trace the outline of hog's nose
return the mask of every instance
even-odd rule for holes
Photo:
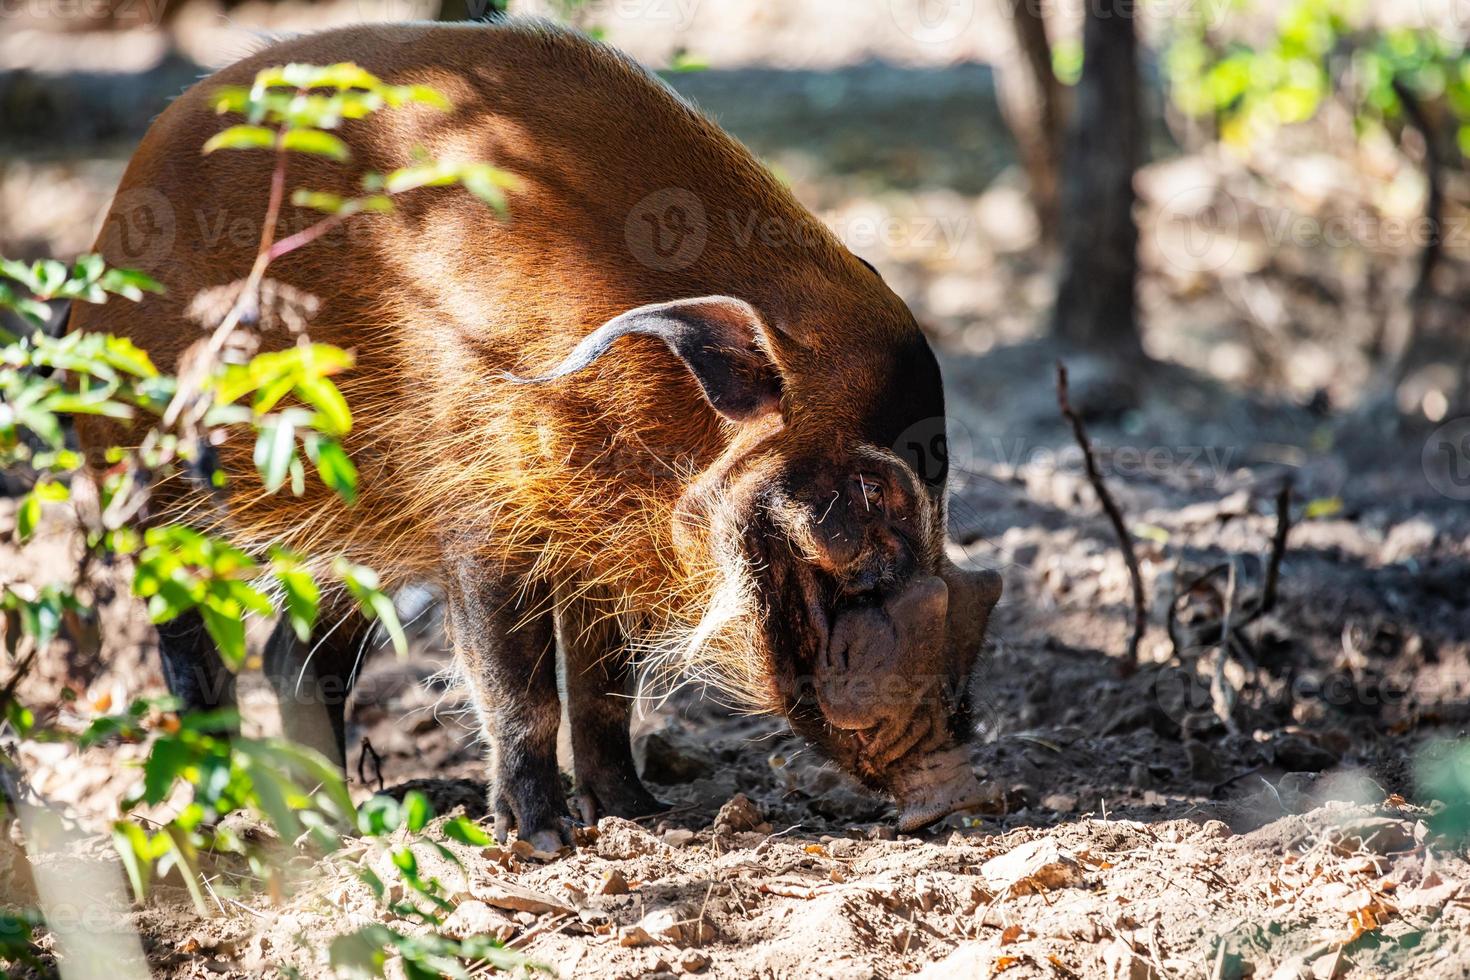
[[[900,737],[919,707],[938,682],[942,664],[948,593],[946,583],[938,576],[920,576],[880,605],[868,605],[845,611],[835,617],[826,652],[818,668],[819,697],[825,717],[835,727],[855,731],[874,730],[877,743],[886,744]]]

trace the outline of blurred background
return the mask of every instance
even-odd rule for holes
[[[1118,350],[1132,346],[1220,381],[1322,411],[1371,410],[1374,426],[1441,422],[1466,404],[1464,331],[1458,315],[1466,287],[1465,154],[1470,145],[1470,61],[1464,48],[1470,5],[1461,0],[1095,0],[787,0],[771,4],[685,0],[525,0],[510,10],[573,22],[647,62],[753,149],[858,253],[876,264],[945,347],[974,354],[1051,332]],[[0,11],[0,252],[13,257],[70,256],[88,247],[122,166],[151,119],[183,86],[280,35],[357,22],[466,18],[489,13],[490,0],[244,0],[9,0]],[[1125,224],[1137,228],[1137,308],[1131,305],[1133,269]],[[1082,80],[1086,45],[1095,50],[1096,79]]]

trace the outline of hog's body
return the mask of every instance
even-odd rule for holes
[[[185,313],[195,294],[245,277],[256,250],[272,159],[268,152],[199,152],[224,123],[209,106],[212,87],[246,83],[269,64],[356,62],[394,84],[429,84],[452,101],[452,113],[417,107],[343,125],[351,164],[292,157],[286,186],[355,194],[358,174],[410,165],[416,146],[441,159],[485,160],[520,178],[504,221],[462,191],[427,188],[401,197],[394,215],[368,216],[272,265],[268,276],[319,297],[311,339],[356,350],[357,367],[341,380],[356,422],[346,445],[361,470],[362,502],[348,509],[324,493],[261,495],[242,448],[225,454],[233,535],[370,563],[392,584],[427,579],[445,592],[453,640],[492,743],[493,807],[530,835],[555,833],[562,808],[553,752],[560,714],[554,666],[557,631],[566,662],[575,765],[583,811],[636,815],[657,806],[633,772],[627,730],[627,663],[635,657],[701,672],[761,709],[780,711],[868,783],[893,789],[884,771],[962,740],[969,660],[952,664],[955,643],[977,648],[998,589],[989,578],[962,575],[943,559],[943,480],[899,444],[905,432],[943,438],[943,401],[934,359],[903,303],[737,144],[636,65],[578,35],[541,25],[354,27],[279,43],[191,88],[159,117],[128,169],[98,244],[109,263],[153,273],[169,290],[140,304],[77,309],[73,327],[129,334],[166,370],[201,333]],[[942,678],[949,690],[906,690],[902,697],[935,705],[930,717],[898,704],[865,725],[846,696],[835,722],[799,679],[842,677],[827,636],[837,635],[879,673]],[[342,699],[327,687],[350,670],[361,625],[350,624],[308,661],[286,629],[273,636],[266,664],[281,693],[325,702],[340,752]],[[171,685],[196,705],[229,697],[207,638],[188,620],[160,628]],[[82,437],[94,449],[120,436],[104,423],[87,424]],[[940,622],[927,632],[898,611],[921,605]],[[287,206],[284,233],[316,218]],[[553,380],[522,384],[574,352]],[[292,343],[285,333],[264,336],[267,347]],[[956,621],[959,601],[977,610]]]

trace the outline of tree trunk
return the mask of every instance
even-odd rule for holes
[[[1061,192],[1062,236],[1062,269],[1051,326],[1056,336],[1125,357],[1141,354],[1136,314],[1137,234],[1133,213],[1135,194],[1133,183],[1141,152],[1140,96],[1133,0],[1087,3],[1083,37],[1083,72],[1075,93],[1072,117],[1067,128]]]
[[[450,22],[471,20],[475,21],[486,20],[505,13],[507,4],[506,0],[441,0],[436,20]]]
[[[1048,245],[1056,243],[1058,227],[1058,183],[1066,109],[1066,88],[1061,85],[1054,72],[1042,0],[1009,0],[1011,20],[1018,45],[999,65],[999,91],[1001,106],[1028,176],[1032,201],[1037,212],[1043,241]]]

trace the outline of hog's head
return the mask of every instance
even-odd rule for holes
[[[996,573],[958,568],[945,555],[947,453],[942,382],[933,352],[900,303],[905,325],[867,332],[861,343],[825,351],[770,326],[755,307],[737,298],[712,296],[639,307],[617,317],[590,334],[552,373],[536,380],[551,380],[586,367],[628,334],[658,337],[696,379],[706,400],[729,424],[728,448],[688,486],[673,517],[675,546],[722,579],[695,644],[723,634],[709,664],[761,708],[782,713],[794,729],[866,784],[896,797],[901,828],[913,829],[973,803],[978,789],[963,746],[972,730],[969,682],[1001,584]]]

